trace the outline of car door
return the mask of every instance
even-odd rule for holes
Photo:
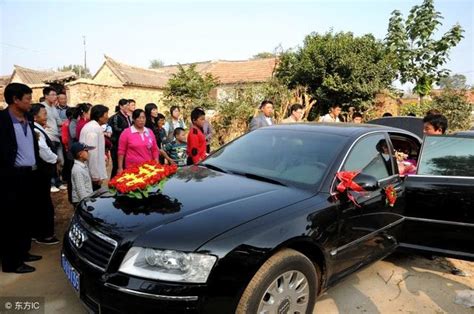
[[[404,218],[398,213],[400,204],[403,204],[403,185],[399,176],[395,171],[393,156],[389,153],[392,149],[388,138],[384,132],[378,132],[364,136],[356,141],[343,162],[340,171],[359,171],[363,174],[377,178],[379,188],[359,194],[355,194],[357,205],[339,193],[339,240],[337,249],[332,251],[331,255],[335,256],[335,272],[342,276],[358,268],[391,252],[395,249],[397,244],[393,235],[394,229]],[[393,207],[389,206],[386,202],[385,189],[390,185],[397,191],[398,197]]]
[[[416,175],[408,176],[405,181],[407,193],[405,215],[405,220],[403,224],[403,237],[400,244],[401,248],[420,252],[469,260],[474,260],[474,137],[450,136],[426,136],[423,145]]]

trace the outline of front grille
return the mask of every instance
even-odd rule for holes
[[[78,217],[72,221],[69,231],[68,236],[70,244],[80,258],[92,266],[101,270],[105,271],[117,246],[117,242],[94,229]]]

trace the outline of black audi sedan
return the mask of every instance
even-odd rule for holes
[[[77,294],[90,311],[105,313],[313,313],[317,296],[346,276],[400,249],[474,260],[474,138],[451,136],[427,136],[423,141],[412,133],[399,129],[373,125],[327,124],[293,124],[262,128],[247,134],[222,147],[199,165],[182,168],[168,180],[162,189],[142,200],[113,195],[106,191],[98,192],[80,203],[65,235],[61,259],[61,265]],[[393,150],[401,151],[417,162],[416,174],[401,177]],[[340,173],[359,172],[347,186],[355,184],[364,190],[357,192],[341,188]],[[388,198],[389,189],[395,197]]]

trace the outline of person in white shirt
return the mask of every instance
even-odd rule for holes
[[[171,106],[170,111],[170,115],[171,115],[170,119],[166,121],[164,127],[163,127],[166,132],[167,136],[167,143],[171,142],[175,140],[174,135],[174,130],[179,127],[179,128],[186,129],[186,125],[184,121],[180,116],[180,108],[177,106]]]
[[[93,193],[92,180],[89,171],[89,169],[86,163],[89,158],[89,151],[95,148],[76,141],[71,147],[71,153],[74,158],[74,165],[72,169],[71,177],[72,185],[72,202],[75,208],[79,202],[83,199],[89,195]]]
[[[51,199],[50,188],[51,179],[57,162],[57,155],[53,152],[54,146],[46,132],[45,128],[47,124],[47,110],[43,104],[33,104],[30,112],[34,118],[34,127],[39,146],[39,154],[40,158],[37,162],[38,169],[35,174],[36,209],[34,212],[34,224],[32,230],[33,237],[37,243],[50,245],[59,243],[59,240],[55,237],[54,228],[54,206]]]
[[[319,122],[341,122],[339,118],[339,116],[341,112],[341,106],[339,105],[332,105],[331,104],[329,113],[323,116],[319,119]]]
[[[82,128],[79,141],[85,144],[85,145],[97,148],[89,153],[89,160],[88,164],[94,191],[101,187],[103,180],[107,179],[105,147],[105,141],[103,129],[101,126],[107,123],[108,119],[108,108],[103,105],[96,105],[91,108],[90,118],[91,120]]]
[[[54,146],[52,150],[58,157],[58,165],[60,169],[63,166],[64,162],[60,137],[60,129],[63,122],[60,117],[56,106],[57,106],[58,99],[56,90],[51,87],[46,87],[43,89],[43,93],[45,100],[42,104],[44,105],[47,112],[47,118],[48,116],[47,124],[45,127],[45,131],[52,142]],[[53,174],[51,185],[51,192],[57,192],[60,190],[68,189],[65,184],[61,184],[59,173],[59,168]]]

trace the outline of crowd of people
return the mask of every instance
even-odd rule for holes
[[[151,160],[182,166],[199,163],[209,154],[212,131],[210,123],[206,120],[204,108],[197,107],[191,113],[191,126],[186,136],[187,125],[181,116],[180,107],[171,106],[169,119],[159,112],[156,104],[150,103],[145,106],[145,110],[136,109],[136,102],[131,99],[121,99],[118,103],[114,114],[109,117],[109,107],[100,104],[94,105],[83,103],[73,106],[68,105],[66,93],[49,87],[43,88],[42,103],[32,103],[32,89],[22,83],[12,83],[5,87],[4,94],[8,107],[0,112],[0,142],[0,186],[5,194],[4,207],[12,210],[0,210],[0,255],[3,272],[25,273],[32,272],[36,269],[25,263],[40,260],[41,256],[29,254],[32,240],[42,245],[53,245],[59,243],[54,230],[54,209],[51,194],[67,189],[69,201],[75,206],[84,198],[102,186],[105,180],[132,166]],[[107,165],[111,162],[112,170],[109,177]]]
[[[0,141],[0,186],[4,194],[4,208],[16,209],[0,211],[0,237],[2,268],[3,272],[28,273],[36,269],[25,263],[42,259],[29,253],[32,239],[40,244],[51,245],[59,243],[54,230],[54,207],[50,194],[67,189],[69,201],[74,205],[101,187],[104,181],[130,167],[151,160],[181,166],[196,164],[205,159],[209,151],[213,130],[202,107],[193,108],[190,116],[191,124],[189,131],[178,106],[171,106],[168,119],[160,113],[156,104],[151,103],[144,105],[144,110],[136,108],[136,102],[131,99],[120,99],[113,114],[109,117],[109,109],[106,105],[83,103],[73,106],[68,105],[66,93],[49,87],[44,88],[42,102],[32,104],[32,91],[26,84],[12,83],[5,87],[4,94],[8,107],[0,112]],[[260,113],[250,121],[250,131],[277,123],[273,118],[273,102],[265,99],[260,105]],[[444,134],[447,128],[447,119],[438,112],[429,112],[424,120],[424,132],[428,134]],[[292,104],[288,117],[280,123],[294,123],[302,121],[305,108],[299,104]],[[321,117],[320,121],[340,123],[341,106],[333,105],[327,114]],[[353,123],[362,123],[363,116],[355,111],[351,118]],[[111,163],[110,177],[107,166]]]

